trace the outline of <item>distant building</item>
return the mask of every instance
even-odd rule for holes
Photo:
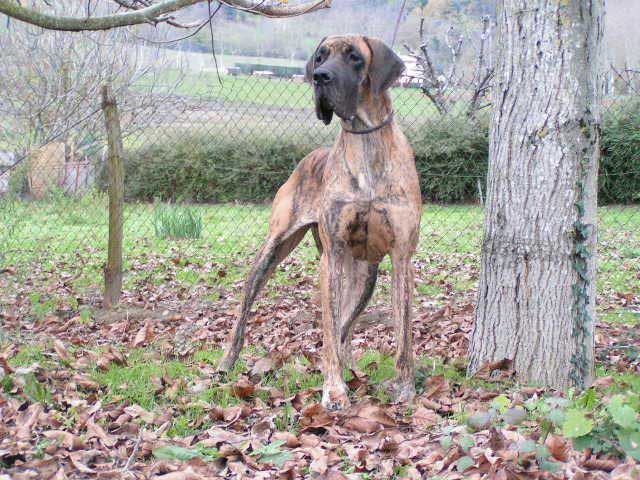
[[[405,65],[405,70],[399,80],[400,85],[406,87],[414,85],[414,86],[418,86],[422,84],[423,74],[422,70],[415,58],[411,56],[407,55],[400,55],[400,57],[403,61]]]

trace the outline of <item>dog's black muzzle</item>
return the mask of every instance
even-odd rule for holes
[[[358,79],[353,75],[342,73],[338,65],[333,62],[328,62],[320,66],[313,71],[312,78],[314,89],[315,107],[317,118],[323,121],[325,125],[330,124],[334,112],[341,118],[345,120],[350,120],[355,115],[358,91]]]

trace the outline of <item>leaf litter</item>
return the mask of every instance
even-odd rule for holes
[[[359,366],[348,374],[353,406],[342,412],[327,411],[319,404],[321,337],[313,268],[294,258],[285,262],[286,285],[273,282],[248,326],[247,349],[235,374],[221,379],[214,368],[237,309],[242,277],[232,280],[227,264],[189,262],[189,267],[224,280],[217,283],[201,282],[186,286],[175,277],[185,262],[152,253],[131,264],[131,272],[161,271],[162,282],[141,281],[125,291],[119,310],[103,312],[96,291],[81,294],[71,289],[65,276],[33,267],[32,284],[46,286],[45,295],[56,300],[56,308],[38,318],[33,313],[32,286],[19,281],[12,268],[0,276],[1,285],[14,293],[0,311],[0,459],[1,479],[147,478],[168,479],[266,479],[270,478],[383,479],[621,479],[640,478],[640,469],[633,457],[595,448],[576,449],[572,439],[591,427],[595,419],[581,411],[551,409],[543,421],[531,408],[547,398],[562,398],[557,392],[516,385],[509,360],[483,366],[473,379],[464,378],[465,357],[473,318],[474,290],[457,291],[447,280],[434,280],[433,264],[441,263],[466,278],[477,279],[477,263],[463,257],[416,261],[419,281],[438,287],[440,294],[417,296],[414,324],[414,350],[418,358],[417,395],[413,404],[393,404],[385,393],[394,350],[393,329],[389,321],[388,298],[378,294],[356,328],[352,347]],[[611,374],[637,374],[639,364],[628,352],[640,344],[636,331],[623,324],[598,324],[597,357],[610,374],[597,380],[594,388],[606,399],[613,384]],[[639,308],[639,297],[613,294],[599,301],[605,310],[620,304]],[[618,405],[612,416],[620,422],[637,421],[627,405]],[[389,272],[381,271],[380,284],[389,285]],[[562,413],[562,426],[555,426],[552,420]],[[91,308],[90,320],[81,314],[82,308]],[[61,272],[71,267],[57,264]]]

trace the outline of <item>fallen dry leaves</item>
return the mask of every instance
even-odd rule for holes
[[[130,364],[129,350],[144,347],[164,357],[190,361],[197,348],[220,346],[230,327],[236,308],[241,281],[222,287],[200,282],[187,289],[175,279],[183,263],[150,252],[143,261],[131,263],[131,273],[162,267],[167,279],[160,284],[142,282],[125,294],[120,312],[101,312],[98,297],[81,299],[96,310],[90,322],[83,320],[73,305],[62,302],[57,310],[34,322],[28,292],[18,285],[11,304],[0,313],[3,330],[22,333],[0,349],[0,381],[7,376],[21,380],[0,389],[0,480],[114,478],[155,479],[286,479],[309,478],[336,479],[414,479],[424,478],[521,480],[530,479],[640,479],[640,468],[631,459],[620,459],[573,449],[571,442],[556,433],[542,439],[537,425],[490,424],[471,432],[456,419],[465,412],[483,411],[496,395],[507,393],[514,408],[543,391],[535,388],[511,388],[512,365],[507,360],[484,366],[476,375],[482,380],[507,382],[494,388],[454,381],[425,367],[414,405],[385,404],[374,398],[374,386],[366,374],[353,370],[349,384],[354,401],[352,407],[342,412],[329,412],[318,403],[319,388],[307,388],[290,395],[264,382],[294,356],[303,356],[308,362],[297,366],[300,377],[319,373],[320,332],[317,325],[318,307],[313,301],[315,274],[292,274],[294,286],[275,287],[271,302],[262,302],[248,327],[248,343],[266,350],[266,355],[248,354],[246,370],[233,382],[220,384],[209,364],[197,364],[198,375],[190,379],[169,378],[161,374],[152,381],[157,394],[165,402],[144,407],[112,395],[91,373]],[[438,358],[452,369],[463,368],[473,316],[474,292],[457,293],[450,283],[437,280],[436,285],[443,292],[432,298],[420,298],[414,321],[415,353]],[[378,304],[356,331],[353,343],[356,358],[371,348],[390,355],[394,350],[393,332],[385,309]],[[637,367],[616,344],[639,344],[637,332],[622,325],[601,325],[597,351],[618,371],[636,371]],[[50,366],[13,367],[10,363],[20,351],[19,342],[42,345]],[[522,451],[523,442],[533,439],[544,444],[559,468],[558,472],[543,471],[534,453]],[[237,404],[223,406],[195,399],[200,392],[214,384],[226,389]],[[50,292],[69,292],[69,281],[50,272],[34,271],[34,282],[48,280]],[[189,411],[199,411],[184,434],[169,436],[177,417]],[[162,447],[181,447],[190,457],[182,460],[158,458],[153,452]],[[433,262],[415,264],[423,282],[431,285],[439,273]],[[48,398],[37,402],[27,380],[31,376],[47,388]],[[460,255],[460,268],[469,278],[477,277],[476,265]],[[226,272],[224,264],[201,264],[202,272]],[[614,301],[639,304],[638,299],[626,296]],[[296,426],[290,430],[281,424],[286,415]],[[284,265],[284,269],[297,269],[295,258]],[[381,272],[380,283],[389,283],[389,272]],[[607,378],[598,380],[597,388],[607,388]],[[215,293],[220,300],[203,300]]]

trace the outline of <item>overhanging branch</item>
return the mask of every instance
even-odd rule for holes
[[[12,0],[0,0],[0,13],[21,21],[47,29],[69,31],[103,30],[146,23],[158,23],[165,20],[158,18],[163,15],[174,12],[189,6],[206,1],[207,0],[168,0],[137,10],[105,16],[81,18],[77,17],[59,16],[43,13],[31,8],[25,7]],[[291,17],[330,7],[332,0],[318,0],[306,2],[295,6],[254,4],[252,0],[224,0],[223,3],[231,7],[270,17]]]

